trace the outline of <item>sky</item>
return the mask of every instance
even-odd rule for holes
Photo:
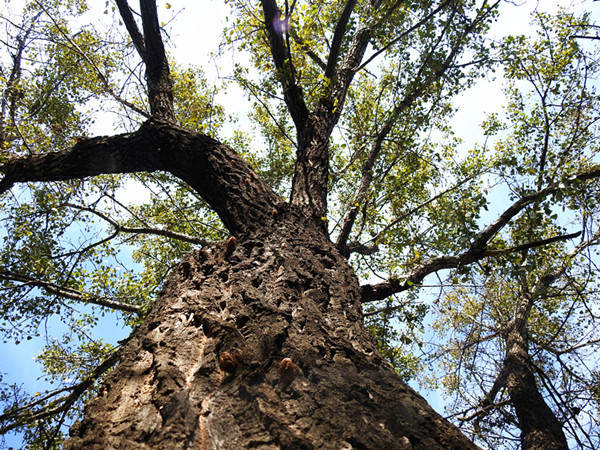
[[[176,16],[169,28],[169,51],[178,63],[200,65],[209,79],[228,76],[238,55],[226,54],[218,58],[211,56],[217,51],[222,32],[227,24],[226,18],[229,10],[223,1],[211,0],[204,1],[158,0],[160,17]],[[452,120],[457,130],[471,130],[462,135],[466,146],[476,142],[481,137],[477,127],[488,113],[499,111],[504,103],[501,78],[493,79],[488,77],[483,79],[472,88],[457,98],[454,103],[460,108]],[[24,383],[26,388],[34,391],[44,389],[44,384],[38,379],[41,374],[33,359],[45,342],[35,339],[18,345],[0,345],[0,370],[7,374],[5,381],[18,380]],[[593,4],[591,0],[574,1],[568,0],[529,0],[503,4],[504,12],[493,31],[497,37],[511,33],[525,32],[529,30],[529,14],[535,7],[551,12],[555,11],[560,6],[574,10],[589,9],[598,13],[599,3]],[[231,85],[219,96],[218,101],[228,113],[235,112],[240,120],[234,126],[243,128],[251,126],[245,117],[251,108],[247,99],[238,87]],[[115,326],[114,317],[106,316],[94,330],[113,343],[126,336],[127,330]],[[132,185],[127,194],[129,201],[141,200],[145,197],[141,190]],[[110,134],[113,129],[110,121],[102,121],[96,130],[97,134]],[[427,397],[435,408],[441,411],[441,399],[434,393]],[[7,446],[20,447],[20,436],[8,436]],[[61,325],[51,321],[48,325],[50,330],[61,332]],[[12,8],[21,2],[12,0]],[[93,21],[93,14],[102,14],[94,12],[89,18]]]
[[[215,0],[187,2],[182,0],[158,1],[161,6],[169,3],[177,15],[171,35],[170,50],[179,63],[200,65],[206,73],[209,80],[216,76],[226,76],[231,70],[235,58],[239,58],[240,54],[227,54],[217,60],[211,57],[211,53],[216,52],[221,33],[227,24],[226,18],[230,9],[221,1]],[[493,36],[499,38],[508,34],[525,33],[530,32],[530,13],[535,9],[553,13],[561,7],[571,11],[595,10],[600,11],[598,4],[592,5],[592,0],[510,0],[502,5],[502,16],[492,30]],[[461,106],[454,121],[459,124],[467,124],[480,123],[486,114],[500,110],[504,103],[502,91],[502,80],[486,78],[456,99],[456,104]],[[244,114],[249,111],[249,103],[246,97],[237,86],[230,86],[219,99],[227,111],[236,111],[242,120]]]

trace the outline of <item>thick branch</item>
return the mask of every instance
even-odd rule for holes
[[[348,50],[336,71],[331,74],[332,88],[330,93],[326,92],[325,97],[321,101],[324,103],[329,103],[332,110],[329,125],[331,129],[337,122],[342,112],[348,90],[357,72],[361,61],[365,53],[371,38],[371,29],[367,26],[360,26],[353,37]]]
[[[122,19],[136,49],[142,60],[146,61],[146,49],[144,39],[144,37],[140,31],[136,23],[131,10],[128,4],[127,0],[115,0]]]
[[[292,60],[284,41],[282,35],[285,31],[287,17],[283,22],[281,19],[281,14],[274,0],[261,0],[264,14],[265,24],[269,39],[269,43],[274,63],[277,71],[280,77],[285,101],[291,116],[296,126],[297,130],[301,130],[305,127],[308,116],[308,110],[304,100],[302,90],[295,80]]]
[[[319,219],[325,217],[327,212],[327,186],[329,171],[328,143],[330,135],[340,116],[348,89],[356,73],[370,40],[371,30],[370,25],[361,25],[350,41],[348,49],[339,67],[337,63],[340,56],[342,41],[352,12],[356,4],[355,0],[347,0],[336,25],[331,49],[325,69],[325,76],[331,87],[325,90],[315,111],[309,115],[305,128],[298,128],[298,149],[292,189],[291,203],[300,207],[309,215]],[[286,50],[281,42],[281,52]],[[402,1],[398,1],[393,7],[397,7]]]
[[[331,75],[333,82],[332,92],[330,102],[336,105],[335,112],[331,115],[332,126],[336,123],[341,113],[347,92],[352,81],[356,73],[363,69],[369,62],[379,54],[372,55],[368,60],[363,63],[362,61],[371,37],[371,26],[367,25],[359,27],[359,28],[352,39],[347,52],[338,70]],[[429,21],[433,19],[434,16],[448,5],[450,1],[446,1],[441,4],[431,13],[416,23],[404,32],[402,37],[409,33],[414,31]],[[399,0],[390,9],[388,14],[384,14],[384,17],[389,15],[404,2]],[[438,79],[448,67],[441,68],[442,73],[436,74]],[[398,40],[394,39],[389,45],[395,44]],[[453,59],[454,49],[451,53],[451,59]]]
[[[140,171],[154,171],[162,168],[155,152],[146,126],[134,133],[117,135],[110,137],[99,137],[82,140],[69,150],[22,157],[11,157],[0,167],[0,171],[5,175],[0,184],[0,195],[11,188],[14,183],[21,182],[55,181],[71,179],[79,179],[90,176],[113,173],[126,173]]]
[[[421,283],[425,276],[443,269],[455,268],[461,265],[469,264],[479,259],[481,255],[468,252],[458,256],[442,256],[430,259],[421,264],[406,277],[402,278],[392,278],[387,281],[373,285],[367,284],[361,286],[361,295],[363,303],[385,299],[394,294],[407,290],[416,285]]]
[[[354,0],[347,0],[347,1],[336,25],[330,51],[325,70],[325,77],[330,78],[332,77],[335,69],[340,52],[343,38],[346,32],[346,28],[351,15],[357,2]]]
[[[329,160],[328,145],[330,135],[340,116],[346,94],[355,72],[354,67],[358,65],[369,42],[370,32],[368,27],[361,27],[355,35],[340,69],[333,73],[340,49],[332,49],[325,71],[332,71],[330,81],[332,87],[324,92],[314,113],[308,116],[304,127],[298,129],[298,148],[292,186],[291,203],[300,207],[307,215],[315,217],[319,220],[327,215],[327,188],[329,172]],[[339,33],[345,29],[355,1],[349,0],[338,22],[336,32]],[[325,221],[322,228],[326,232]]]
[[[353,200],[353,204],[344,219],[342,227],[336,242],[336,246],[341,253],[347,257],[350,255],[350,247],[346,244],[349,237],[359,211],[360,207],[364,202],[372,182],[374,165],[381,151],[383,140],[378,137],[372,145],[371,149],[363,166],[361,180],[358,190]]]
[[[572,35],[572,38],[575,39],[585,39],[596,40],[600,40],[600,36],[595,36],[577,35]]]
[[[98,137],[82,141],[71,149],[58,152],[22,157],[13,157],[0,167],[4,177],[0,182],[0,194],[5,192],[18,182],[54,181],[81,178],[102,174],[165,170],[184,181],[202,197],[215,211],[232,234],[236,235],[247,234],[269,226],[274,221],[274,212],[283,201],[252,170],[233,150],[208,136],[189,132],[165,121],[152,120],[147,122],[136,132],[108,137]]]

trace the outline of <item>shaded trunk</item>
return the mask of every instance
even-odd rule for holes
[[[174,115],[172,84],[167,57],[161,35],[159,22],[155,0],[140,0],[140,12],[142,19],[144,42],[144,52],[142,55],[146,68],[146,81],[148,89],[148,98],[151,112],[153,117],[173,121]],[[140,39],[134,33],[131,39]]]
[[[307,216],[311,216],[326,230],[326,225],[329,160],[328,148],[331,131],[331,125],[326,118],[326,112],[311,115],[305,126],[298,133],[298,148],[295,166],[290,203],[302,209]]]
[[[515,409],[521,433],[521,443],[524,450],[530,449],[551,450],[568,449],[567,442],[561,424],[547,404],[538,389],[532,367],[531,359],[529,355],[527,333],[524,320],[514,322],[507,338],[507,348],[504,366],[506,373],[506,386],[510,397],[511,403]]]
[[[151,448],[238,449],[248,448],[277,449],[395,449],[476,448],[454,427],[434,412],[420,396],[400,380],[380,355],[363,326],[356,275],[313,221],[289,209],[281,211],[269,233],[215,244],[190,254],[173,272],[165,288],[143,324],[129,338],[122,361],[106,379],[101,395],[87,405],[84,419],[72,427],[65,449]]]

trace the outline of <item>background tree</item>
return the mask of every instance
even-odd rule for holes
[[[595,48],[579,44],[573,37],[574,31],[588,26],[590,17],[575,18],[571,13],[563,12],[554,18],[540,13],[535,16],[538,33],[537,37],[513,36],[504,41],[502,52],[510,82],[507,92],[510,101],[506,109],[506,122],[494,116],[488,123],[488,131],[503,135],[495,144],[495,168],[513,198],[531,195],[539,197],[529,204],[508,232],[495,237],[499,245],[515,250],[500,258],[494,258],[463,272],[463,283],[457,282],[439,304],[438,330],[448,339],[433,356],[442,358],[447,389],[455,395],[451,408],[458,420],[472,423],[472,432],[480,436],[492,447],[521,441],[524,448],[540,448],[537,439],[546,439],[546,448],[562,448],[567,446],[562,427],[572,443],[582,448],[595,448],[598,444],[598,411],[594,354],[598,344],[597,311],[593,299],[597,290],[596,272],[598,229],[596,187],[567,186],[564,181],[593,164],[596,153],[598,101],[595,87],[598,68]],[[547,198],[534,194],[551,189]],[[548,446],[548,439],[555,441],[554,447]],[[522,431],[520,440],[515,435],[518,429]]]
[[[552,164],[549,142],[541,154],[501,145],[492,155],[483,147],[462,155],[447,123],[453,110],[451,98],[469,86],[489,68],[491,47],[486,35],[502,2],[454,0],[347,2],[233,3],[234,18],[226,43],[238,52],[248,52],[253,67],[236,66],[234,77],[254,101],[253,118],[261,138],[251,143],[242,132],[220,137],[226,113],[214,103],[216,91],[196,68],[179,68],[167,60],[154,1],[142,0],[137,10],[120,0],[107,4],[106,24],[78,26],[87,9],[85,1],[30,2],[17,20],[10,19],[3,74],[1,191],[6,232],[0,270],[5,337],[18,341],[37,334],[50,315],[65,319],[72,333],[50,342],[39,358],[60,388],[49,393],[28,395],[9,385],[4,391],[3,431],[23,428],[32,447],[58,445],[65,439],[63,424],[71,422],[91,396],[82,421],[72,428],[67,448],[154,445],[204,448],[219,442],[226,447],[277,446],[300,448],[402,448],[468,447],[472,446],[393,373],[383,356],[406,378],[420,370],[417,358],[406,351],[417,339],[426,307],[416,301],[419,286],[427,276],[449,268],[451,276],[493,259],[504,268],[526,253],[559,279],[572,270],[562,255],[592,244],[594,232],[585,234],[580,247],[559,247],[572,234],[554,233],[544,201],[577,211],[582,196],[591,200],[599,173],[594,148],[574,142]],[[513,192],[512,206],[484,221],[480,217],[492,199],[485,189],[491,175],[508,167],[536,179],[532,186],[510,176],[498,178]],[[135,329],[116,349],[88,334],[89,327],[107,310],[120,310],[120,319]],[[85,137],[99,111],[118,113],[117,136]],[[135,183],[147,189],[146,201],[128,205],[122,189]],[[519,281],[539,298],[548,297],[534,282]],[[134,266],[123,263],[127,249],[133,249]],[[581,130],[594,136],[580,109]],[[400,330],[391,327],[398,318],[407,325]],[[536,115],[535,130],[548,130]],[[585,222],[594,229],[591,206]],[[370,281],[359,288],[356,273]],[[516,62],[511,77],[522,78]],[[430,137],[445,134],[442,143]]]

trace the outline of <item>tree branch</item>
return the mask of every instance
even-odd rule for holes
[[[556,192],[561,189],[561,183],[553,183],[552,185],[522,197],[502,213],[498,219],[479,234],[473,243],[473,247],[482,248],[486,246],[488,241],[502,228],[517,214],[528,205],[549,195]],[[564,183],[565,185],[600,177],[600,169],[595,169],[575,175]]]
[[[563,349],[556,349],[548,344],[553,341],[551,340],[547,343],[543,343],[533,338],[530,338],[537,346],[551,353],[556,357],[559,362],[562,362],[559,357],[564,354],[569,353],[574,351],[588,346],[595,345],[600,343],[600,339],[587,340]]]
[[[509,400],[505,400],[498,403],[487,403],[479,408],[471,414],[467,416],[464,415],[456,417],[456,420],[463,422],[472,420],[476,418],[479,420],[484,416],[488,415],[491,411],[500,407],[508,405],[510,402]]]
[[[0,194],[6,192],[16,182],[58,181],[76,178],[80,179],[89,176],[112,173],[126,173],[140,171],[152,171],[163,168],[151,143],[147,125],[136,132],[108,137],[99,137],[83,140],[75,144],[71,149],[62,151],[22,157],[11,157],[0,167],[0,171],[5,175],[0,184]]]
[[[600,36],[595,36],[577,35],[572,35],[571,37],[574,39],[585,39],[596,40],[600,40]]]
[[[570,252],[565,257],[561,265],[557,267],[554,271],[550,271],[540,278],[534,289],[534,293],[531,297],[538,298],[545,296],[550,285],[565,273],[572,259],[581,252],[600,239],[600,227],[589,239],[582,241]]]
[[[424,202],[412,208],[386,225],[377,235],[371,238],[368,242],[375,244],[381,237],[385,233],[393,227],[413,214],[437,200],[452,191],[459,188],[459,187],[475,178],[475,176],[471,176],[464,179],[460,181],[454,185],[443,191],[435,195]]]
[[[13,422],[0,428],[0,435],[19,427],[60,413],[69,410],[72,406],[81,396],[97,379],[109,369],[116,364],[120,357],[121,349],[118,349],[110,355],[98,366],[92,371],[91,375],[81,382],[69,388],[59,390],[43,398],[47,399],[51,396],[56,395],[67,390],[71,390],[70,394],[53,401],[51,404],[59,404],[52,407],[49,405],[43,406],[35,411],[31,411],[28,407],[34,407],[40,404],[40,400],[36,401],[12,411],[0,415],[0,423],[9,420]]]
[[[301,48],[301,49],[305,51],[307,56],[309,56],[324,72],[326,68],[326,63],[312,50],[308,46],[303,40],[295,31],[293,27],[290,30],[290,34],[292,38]]]
[[[122,233],[139,234],[148,234],[160,236],[200,245],[205,246],[210,242],[204,239],[169,230],[149,227],[127,227],[120,224],[106,215],[92,208],[81,205],[77,205],[68,203],[63,206],[70,207],[89,212],[99,217],[112,225],[117,233],[124,232]]]
[[[176,126],[170,122],[153,119],[144,123],[138,131],[109,137],[99,137],[83,140],[70,149],[46,154],[11,158],[0,166],[0,172],[5,176],[0,182],[0,194],[5,192],[18,182],[54,181],[83,178],[93,175],[165,170],[184,181],[212,207],[232,234],[241,235],[261,229],[274,221],[272,210],[283,203],[279,196],[263,181],[258,177],[246,162],[227,146],[205,135],[190,132]]]
[[[361,183],[353,200],[353,204],[344,218],[343,225],[336,243],[337,248],[343,255],[348,256],[349,252],[346,244],[351,232],[358,213],[359,207],[365,200],[373,178],[373,167],[381,151],[384,140],[392,130],[395,123],[399,116],[407,110],[424,90],[444,75],[451,65],[460,49],[464,38],[474,29],[475,25],[485,17],[489,11],[481,9],[478,13],[476,18],[467,25],[449,52],[440,68],[432,73],[424,79],[420,79],[429,62],[430,57],[433,52],[446,33],[446,27],[442,32],[424,60],[417,74],[419,81],[410,88],[402,100],[394,108],[381,129],[376,135],[362,169]],[[427,17],[427,21],[437,12],[442,9],[442,5]],[[418,26],[425,22],[418,22]],[[451,23],[449,19],[447,26]]]
[[[514,217],[530,204],[562,189],[562,184],[566,187],[575,183],[600,177],[600,169],[595,169],[572,176],[568,181],[561,183],[555,183],[541,190],[520,198],[504,211],[496,221],[483,230],[473,242],[468,250],[458,255],[433,257],[423,262],[407,275],[401,278],[393,278],[387,281],[374,285],[368,284],[361,286],[362,302],[369,302],[384,299],[392,295],[409,289],[421,283],[425,276],[443,269],[450,269],[467,265],[484,258],[498,256],[505,253],[504,249],[500,250],[487,249],[488,242]],[[544,277],[545,282],[551,283],[566,269],[562,265],[560,271],[556,271]],[[558,240],[570,238],[565,236],[536,241],[536,246],[544,245]],[[534,242],[513,247],[513,252],[522,247],[533,248]],[[579,244],[574,251],[580,252],[583,244]],[[598,239],[597,233],[593,239]]]
[[[354,253],[365,255],[370,255],[375,253],[379,250],[378,246],[374,243],[369,244],[365,244],[355,241],[347,243],[347,250],[349,254]]]
[[[436,14],[446,7],[451,2],[445,1],[439,5],[436,9],[426,16],[421,19],[388,43],[373,54],[368,57],[357,69],[357,72],[363,69],[372,61],[378,56],[383,53],[389,49],[398,42],[423,25],[433,18]]]
[[[320,101],[323,103],[329,103],[332,110],[329,120],[331,129],[336,124],[342,112],[348,90],[356,73],[359,65],[364,55],[371,38],[371,30],[368,26],[362,25],[356,32],[351,42],[344,58],[340,64],[338,70],[333,73],[330,78],[332,85],[331,91],[325,93],[325,97]]]
[[[301,130],[305,127],[309,112],[305,103],[302,90],[295,80],[292,59],[283,39],[282,34],[287,31],[283,30],[289,22],[281,21],[281,13],[274,0],[261,0],[267,32],[269,39],[269,44],[276,69],[283,89],[284,99],[297,130]]]
[[[600,343],[600,339],[595,339],[588,341],[579,343],[568,348],[563,349],[555,351],[556,355],[561,355],[567,353],[569,353],[580,348],[582,348],[590,345],[594,345]]]
[[[30,25],[26,28],[24,22],[17,39],[17,44],[13,55],[11,55],[12,65],[10,72],[5,82],[4,91],[0,100],[0,144],[2,147],[11,140],[5,132],[7,119],[11,117],[14,123],[15,112],[20,94],[18,86],[21,80],[22,68],[22,63],[23,53],[28,43],[28,38],[41,13],[38,13],[31,21]]]
[[[59,32],[77,54],[78,53],[93,70],[103,86],[105,91],[118,102],[136,112],[144,117],[150,117],[147,112],[121,97],[114,91],[105,75],[104,74],[93,60],[75,42],[64,31],[60,25],[44,6],[41,2],[36,2],[39,6],[52,21]]]
[[[0,279],[11,281],[17,281],[26,285],[39,287],[51,294],[77,301],[86,304],[90,303],[118,310],[140,314],[141,308],[138,306],[109,299],[105,297],[98,297],[83,293],[74,289],[63,287],[53,283],[28,276],[0,269]]]
[[[533,248],[547,245],[556,242],[575,238],[581,235],[583,233],[580,231],[569,234],[556,236],[550,238],[537,240],[524,244],[504,249],[486,250],[486,256],[493,257],[505,254],[526,250]]]
[[[327,86],[320,98],[316,110],[308,116],[305,128],[298,128],[298,150],[292,186],[291,203],[303,209],[306,214],[319,220],[327,215],[327,189],[329,170],[328,140],[334,127],[339,120],[348,89],[369,43],[371,35],[370,25],[361,25],[351,40],[348,50],[339,68],[335,70],[341,49],[342,39],[356,2],[352,0],[347,0],[334,30],[334,41],[325,70]],[[324,221],[322,230],[327,231]],[[399,0],[394,7],[401,3]],[[265,18],[268,18],[265,9]],[[267,27],[271,26],[267,21]]]
[[[328,78],[332,78],[340,52],[343,38],[346,32],[346,28],[351,15],[357,2],[356,0],[347,0],[342,13],[339,18],[335,28],[331,46],[329,56],[327,61],[324,75]]]
[[[127,0],[115,0],[122,19],[136,49],[143,61],[146,61],[146,49],[144,39],[144,37],[140,31],[136,23],[131,10],[128,4]]]
[[[148,88],[148,94],[151,112],[153,116],[170,121],[174,121],[174,117],[172,83],[170,76],[168,63],[161,35],[155,0],[140,0],[140,5],[142,20],[142,26],[144,35],[145,51],[146,77]]]

